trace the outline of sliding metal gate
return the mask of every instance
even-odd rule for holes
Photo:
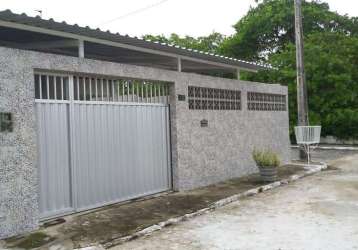
[[[49,218],[76,211],[80,211],[159,192],[169,190],[171,186],[169,127],[169,115],[167,102],[168,94],[168,86],[164,83],[102,78],[86,76],[75,76],[43,74],[35,74],[36,103],[38,126],[40,181],[40,212],[42,218]]]

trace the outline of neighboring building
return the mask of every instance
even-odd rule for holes
[[[170,190],[187,190],[211,184],[257,171],[251,155],[253,148],[269,148],[279,153],[284,163],[289,160],[289,146],[287,98],[287,87],[276,84],[266,84],[208,76],[208,74],[236,74],[241,70],[256,71],[267,66],[197,51],[81,27],[4,11],[0,13],[0,116],[1,120],[0,145],[0,239],[36,229],[41,221],[134,198]]]

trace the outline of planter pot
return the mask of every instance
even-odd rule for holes
[[[259,167],[261,177],[264,182],[272,182],[276,181],[277,177],[277,167]]]

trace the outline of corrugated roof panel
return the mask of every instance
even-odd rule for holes
[[[172,44],[163,43],[156,41],[146,40],[136,37],[131,37],[128,35],[121,35],[118,33],[111,33],[111,31],[101,31],[99,28],[95,29],[88,27],[90,26],[81,27],[77,24],[70,25],[65,22],[58,22],[53,19],[46,20],[39,17],[40,16],[32,17],[28,16],[24,13],[20,15],[14,13],[9,10],[0,11],[0,20],[4,21],[17,23],[25,25],[33,26],[51,30],[59,31],[78,35],[120,43],[148,49],[156,50],[189,57],[196,58],[209,61],[222,63],[230,65],[253,70],[266,69],[273,68],[269,65],[265,65],[260,63],[249,62],[242,60],[212,53],[184,47]]]

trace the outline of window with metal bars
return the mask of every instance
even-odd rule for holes
[[[35,74],[35,97],[36,99],[59,100],[69,100],[69,77],[67,76],[47,74]]]
[[[97,77],[80,75],[68,76],[45,74],[35,74],[35,98],[45,100],[60,100],[65,101],[70,99],[69,90],[70,86],[70,79],[73,79],[73,100],[76,101],[112,102],[129,102],[152,103],[168,103],[169,93],[169,84],[165,82],[140,80],[136,79],[125,79],[102,77]]]
[[[204,110],[241,110],[241,91],[224,89],[207,88],[192,86],[188,86],[188,93],[189,109]]]
[[[162,82],[128,79],[105,78],[101,78],[81,76],[74,76],[73,80],[74,86],[74,100],[79,101],[89,101],[112,102],[129,102],[152,103],[167,103],[169,94],[169,84]]]
[[[248,110],[263,111],[285,111],[287,110],[286,99],[286,95],[274,94],[265,93],[253,92],[248,92],[247,94]]]

